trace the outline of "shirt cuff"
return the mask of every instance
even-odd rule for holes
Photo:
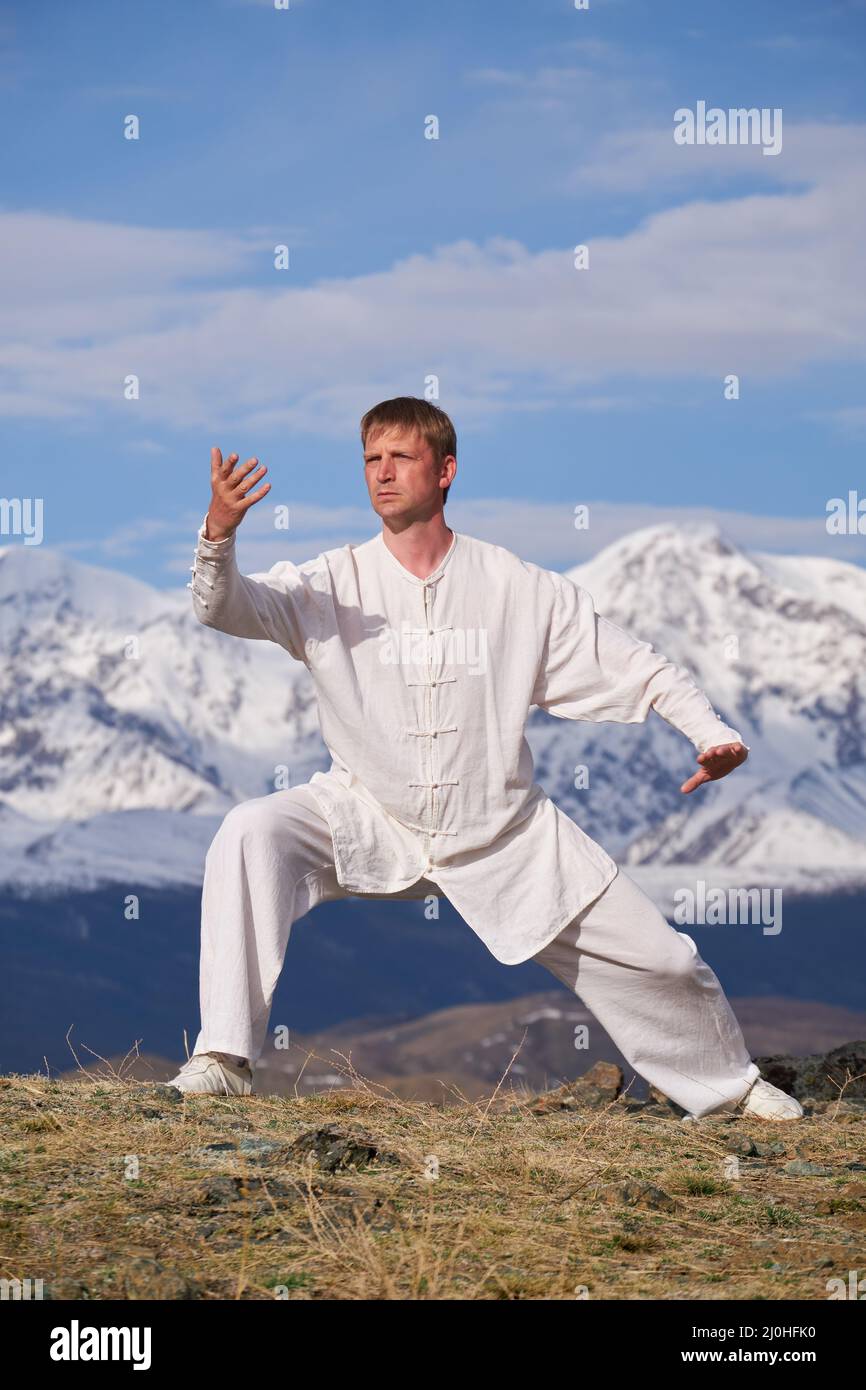
[[[197,542],[197,549],[204,554],[212,554],[217,555],[230,549],[235,539],[235,532],[219,541],[212,540],[205,535],[205,530],[207,519],[206,514],[199,528]]]
[[[698,753],[702,753],[711,747],[720,746],[732,743],[741,743],[747,751],[751,751],[740,733],[729,726],[721,725],[714,730],[692,741]]]

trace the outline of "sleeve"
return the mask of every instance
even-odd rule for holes
[[[744,742],[741,733],[723,722],[686,670],[657,652],[649,642],[636,639],[597,613],[591,593],[562,576],[554,575],[555,593],[550,624],[532,702],[553,715],[565,719],[630,723],[645,721],[651,709],[690,740],[699,753],[719,743]]]
[[[236,559],[236,533],[218,542],[205,537],[206,517],[199,528],[191,579],[187,586],[192,590],[194,612],[199,621],[205,625],[234,636],[272,641],[285,648],[293,658],[308,664],[307,649],[309,643],[321,640],[324,610],[328,595],[323,557],[298,566],[288,561],[277,562],[269,571],[246,575],[240,574]]]

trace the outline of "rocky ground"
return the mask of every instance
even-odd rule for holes
[[[53,1082],[37,1075],[0,1077],[0,1278],[43,1280],[44,1297],[54,1299],[768,1299],[825,1300],[866,1276],[866,1044],[856,1043],[819,1058],[757,1058],[763,1074],[802,1098],[804,1119],[780,1124],[735,1114],[683,1124],[681,1111],[656,1092],[639,1102],[624,1094],[620,1068],[601,1062],[577,1082],[538,1095],[511,1088],[508,1077],[488,1098],[445,1107],[402,1099],[353,1075],[341,1089],[307,1097],[184,1098],[171,1087],[125,1079],[122,1073]]]

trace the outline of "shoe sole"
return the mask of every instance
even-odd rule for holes
[[[222,1098],[245,1098],[251,1095],[258,1094],[251,1089],[241,1092],[211,1091],[202,1091],[187,1089],[177,1086],[172,1087],[178,1090],[181,1095],[193,1097],[200,1096],[218,1096]],[[173,1083],[167,1083],[166,1084],[173,1085]]]

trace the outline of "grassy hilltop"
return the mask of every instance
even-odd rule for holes
[[[90,1074],[74,1082],[33,1075],[0,1077],[0,1171],[1,1277],[44,1280],[44,1297],[55,1299],[710,1299],[827,1299],[827,1279],[866,1275],[866,1103],[862,1098],[807,1102],[807,1118],[785,1125],[735,1116],[682,1125],[678,1109],[656,1094],[639,1104],[622,1094],[619,1069],[601,1062],[581,1080],[538,1097],[503,1087],[487,1100],[440,1106],[400,1099],[350,1073],[345,1088],[313,1096],[184,1099],[170,1087]]]

